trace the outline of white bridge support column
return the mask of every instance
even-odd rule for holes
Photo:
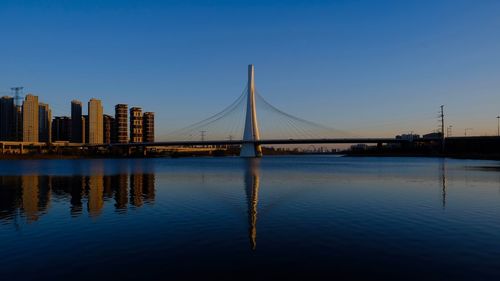
[[[256,112],[255,101],[255,94],[254,71],[254,66],[249,64],[248,69],[248,86],[247,101],[246,116],[244,132],[243,138],[243,142],[240,153],[240,157],[262,157],[262,151],[260,145],[256,143],[260,138]]]

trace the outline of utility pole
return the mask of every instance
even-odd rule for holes
[[[495,117],[497,118],[497,136],[499,136],[500,138],[500,116]]]
[[[445,134],[444,127],[445,129],[444,116],[444,105],[442,105],[440,106],[441,110],[440,114],[441,128],[441,137],[442,151],[444,154],[445,148]]]
[[[232,135],[228,135],[229,142],[232,142],[233,140],[233,136]],[[230,144],[227,144],[226,147],[226,149],[230,147]]]

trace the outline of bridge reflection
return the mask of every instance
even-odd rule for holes
[[[249,234],[249,238],[251,247],[254,251],[256,249],[257,229],[257,208],[259,196],[258,195],[259,191],[260,179],[260,158],[249,158],[245,161],[246,166],[245,175],[245,188],[248,210]]]

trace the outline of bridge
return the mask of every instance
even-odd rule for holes
[[[248,65],[248,82],[242,94],[229,106],[220,112],[206,119],[185,128],[177,130],[167,136],[168,140],[164,140],[151,143],[130,143],[94,145],[94,147],[155,147],[186,146],[232,145],[241,147],[240,156],[251,158],[262,156],[262,145],[311,144],[345,144],[368,143],[380,144],[387,143],[408,143],[408,140],[392,138],[363,138],[353,137],[348,133],[311,122],[281,111],[266,101],[257,92],[255,86],[255,69],[253,65]],[[265,123],[260,119],[267,109],[268,117]],[[264,132],[266,136],[262,137],[262,126],[266,127]],[[258,117],[257,103],[260,103],[259,111],[260,115]],[[207,133],[211,133],[213,137],[209,138]],[[233,139],[239,135],[242,139]],[[268,125],[271,123],[279,123],[272,126]],[[243,127],[239,128],[240,123],[243,123]],[[192,139],[199,136],[201,139]]]
[[[210,146],[240,146],[240,157],[256,158],[262,156],[262,145],[315,144],[370,144],[409,143],[409,140],[392,138],[364,138],[354,136],[350,133],[315,123],[289,114],[275,107],[264,99],[257,91],[255,85],[255,69],[253,65],[248,65],[248,82],[241,95],[232,103],[220,112],[208,118],[184,128],[171,132],[159,141],[153,142],[97,144],[53,143],[49,144],[42,143],[0,142],[0,152],[18,150],[22,153],[24,148],[39,149],[74,149],[83,148],[87,149],[102,148],[118,149],[139,148],[143,150],[148,147],[177,147]]]
[[[91,145],[94,147],[128,147],[132,146],[137,147],[182,146],[194,146],[215,145],[213,146],[222,145],[239,145],[239,146],[247,144],[258,146],[262,145],[285,144],[345,144],[362,143],[371,144],[394,143],[409,143],[409,141],[404,139],[388,138],[334,138],[332,139],[326,138],[324,139],[269,139],[252,141],[236,140],[221,140],[177,141],[172,141],[141,143],[104,144]]]

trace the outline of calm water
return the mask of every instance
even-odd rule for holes
[[[94,160],[0,161],[0,275],[2,280],[38,280],[51,279],[96,280],[101,279],[139,280],[143,279],[208,280],[240,279],[263,280],[401,279],[412,280],[500,280],[500,162],[422,158],[350,158],[305,156],[301,157],[269,157],[254,161],[233,158]]]

